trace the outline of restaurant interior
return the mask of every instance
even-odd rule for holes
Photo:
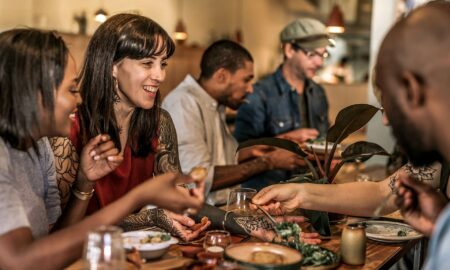
[[[370,104],[378,110],[381,106],[374,93],[373,70],[380,45],[387,32],[394,23],[427,0],[125,0],[22,0],[18,1],[0,0],[0,32],[19,27],[31,27],[44,30],[55,30],[62,36],[74,58],[78,73],[83,66],[85,53],[92,35],[105,20],[118,13],[129,13],[148,17],[160,24],[174,40],[176,47],[174,54],[168,61],[165,79],[159,89],[162,100],[189,74],[196,78],[200,76],[200,61],[207,47],[217,40],[226,39],[234,41],[245,47],[254,57],[254,83],[272,74],[284,60],[279,38],[280,31],[290,22],[303,17],[313,18],[325,24],[335,45],[327,48],[329,55],[313,78],[325,91],[329,106],[328,117],[332,126],[340,111],[354,104]],[[224,231],[211,231],[191,241],[178,240],[164,233],[149,234],[144,231],[128,232],[122,235],[127,252],[126,263],[117,268],[97,268],[91,264],[87,267],[86,261],[93,260],[88,254],[87,239],[82,257],[66,268],[71,270],[80,269],[299,269],[298,261],[310,251],[302,246],[299,253],[283,246],[273,251],[270,247],[260,243],[248,236],[230,234],[221,236]],[[341,214],[329,218],[332,225],[330,235],[322,237],[321,247],[332,254],[321,253],[320,256],[332,256],[330,263],[322,268],[304,265],[301,269],[419,269],[424,260],[426,240],[417,232],[403,223],[401,213],[397,211],[380,218],[364,218]],[[360,182],[378,182],[385,179],[399,167],[391,168],[394,157],[383,154],[367,159],[355,159],[336,171],[335,183]],[[393,152],[396,144],[390,127],[383,124],[382,113],[374,113],[367,122],[342,141],[342,148],[359,141],[373,142],[389,153]],[[248,190],[236,188],[227,194],[228,202],[221,206],[225,211],[224,225],[232,203],[239,205],[237,201],[229,202],[233,196],[250,207]],[[407,231],[408,235],[399,241],[399,236],[382,238],[375,229],[389,229],[391,225]],[[130,251],[154,242],[167,242],[164,248],[137,251],[137,258],[131,258]],[[226,108],[226,122],[231,133],[235,129],[236,110]],[[90,233],[102,237],[108,234],[114,238],[114,233],[103,228]],[[380,222],[374,230],[369,230],[371,222]],[[405,265],[402,261],[407,254],[411,263]],[[315,230],[311,226],[305,225],[300,230]],[[308,219],[319,218],[322,215],[313,215]],[[138,241],[145,235],[147,242]],[[287,228],[277,228],[278,233]]]

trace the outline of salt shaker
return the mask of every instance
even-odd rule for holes
[[[351,265],[361,265],[365,263],[366,251],[366,242],[365,225],[362,223],[352,223],[346,225],[342,231],[341,240],[341,256],[344,263]]]

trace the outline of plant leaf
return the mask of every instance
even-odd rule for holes
[[[347,107],[341,110],[338,114],[336,118],[335,124],[329,128],[327,132],[326,143],[333,142],[334,144],[326,161],[325,170],[326,175],[330,176],[329,172],[330,172],[331,161],[333,158],[336,150],[337,144],[341,142],[352,133],[363,127],[375,114],[379,110],[378,108],[368,104],[355,104]]]
[[[368,104],[355,104],[347,107],[341,110],[338,114],[334,125],[328,129],[326,140],[328,142],[339,143],[341,142],[352,133],[363,127],[375,114],[379,110],[378,108]]]
[[[354,161],[357,159],[363,162],[375,155],[383,155],[388,156],[390,155],[384,148],[379,145],[378,144],[364,141],[359,141],[348,146],[341,154],[341,156],[346,162],[350,161]]]
[[[352,162],[358,160],[362,162],[366,161],[375,155],[382,155],[389,156],[390,154],[382,147],[375,143],[368,142],[364,141],[360,141],[350,145],[341,153],[342,161],[337,164],[329,176],[331,183],[332,183],[340,168],[347,162]]]
[[[308,155],[302,150],[298,144],[289,140],[278,138],[262,138],[258,139],[255,139],[246,141],[238,145],[237,151],[238,151],[244,148],[257,145],[265,145],[278,147],[287,150],[296,154],[302,157],[307,157]]]

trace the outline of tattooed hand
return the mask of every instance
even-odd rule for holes
[[[123,157],[118,153],[120,152],[115,146],[113,142],[108,135],[98,135],[89,141],[84,147],[81,153],[80,158],[80,171],[86,179],[92,181],[97,180],[104,176],[108,174],[117,168],[123,160]]]
[[[177,237],[180,237],[184,241],[190,241],[194,239],[210,225],[209,221],[202,226],[196,229],[193,228],[195,221],[188,217],[176,214],[169,211],[158,208],[153,208],[155,209],[144,210],[136,214],[131,215],[121,221],[119,225],[124,231],[137,230],[155,226],[160,228]]]
[[[179,237],[185,241],[190,241],[198,237],[200,233],[206,230],[210,224],[210,220],[202,226],[196,229],[194,228],[195,222],[194,220],[188,217],[183,215],[179,215],[166,210],[163,210],[167,216],[171,221],[172,229],[171,233]]]
[[[263,216],[233,216],[233,218],[237,224],[243,228],[248,234],[261,240],[270,242],[276,237],[276,233],[271,223]],[[310,244],[320,244],[321,240],[318,233],[314,233],[302,232],[300,236],[301,241]],[[285,217],[277,217],[275,218],[277,222],[290,222],[301,223],[305,221],[304,217],[300,216],[287,216]]]

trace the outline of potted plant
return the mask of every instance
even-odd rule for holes
[[[346,147],[341,154],[338,163],[332,168],[332,162],[336,157],[336,151],[338,144],[354,132],[365,126],[368,122],[380,109],[371,105],[365,104],[353,104],[341,110],[336,117],[335,124],[328,129],[325,139],[325,150],[323,158],[319,159],[318,155],[313,151],[314,160],[312,163],[308,158],[308,154],[302,149],[298,143],[289,140],[277,138],[262,138],[247,141],[239,145],[237,150],[256,145],[266,145],[278,147],[292,152],[303,158],[308,168],[308,172],[304,174],[298,175],[286,182],[326,184],[333,183],[336,176],[339,171],[345,163],[358,161],[363,162],[375,155],[390,155],[387,151],[377,144],[364,141],[358,141]],[[327,236],[331,235],[329,224],[329,220],[328,213],[324,212],[309,210],[305,210],[305,214],[309,216],[312,226],[322,235]],[[331,145],[331,149],[327,148]]]

